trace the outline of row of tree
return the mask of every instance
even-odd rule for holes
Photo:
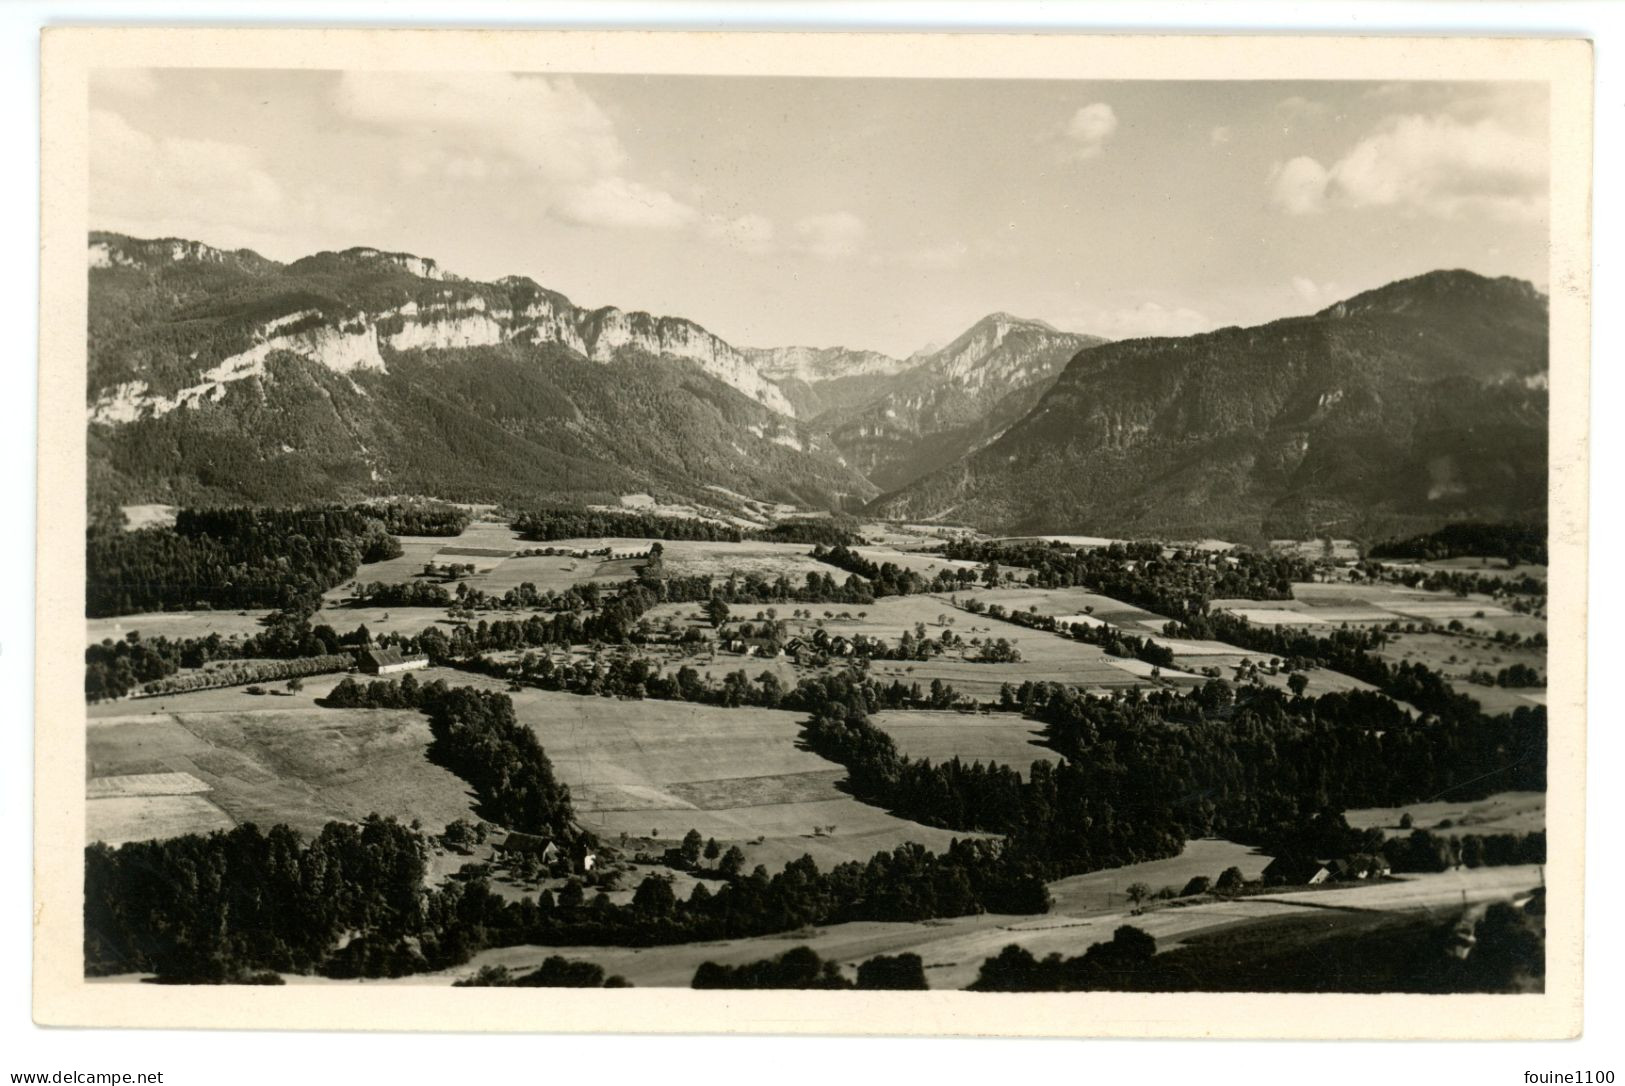
[[[924,990],[928,988],[922,960],[918,954],[880,955],[858,964],[856,984],[846,978],[836,961],[823,959],[809,947],[800,946],[768,959],[732,966],[705,961],[697,969],[691,984],[693,989],[905,990]]]
[[[364,686],[348,677],[321,702],[329,708],[418,708],[427,714],[433,739],[427,756],[471,784],[479,798],[482,817],[510,828],[566,841],[578,837],[568,786],[557,780],[552,765],[533,730],[518,722],[508,694],[469,687],[449,687],[442,679],[421,685],[410,674],[398,682],[375,681]]]
[[[87,647],[85,686],[87,701],[119,697],[172,676],[179,671],[198,671],[217,661],[256,661],[309,659],[334,656],[359,647],[371,640],[365,626],[341,636],[329,625],[311,625],[308,610],[278,611],[267,617],[260,632],[241,638],[226,638],[215,632],[196,638],[143,638],[137,630],[120,640],[107,639]]]
[[[526,540],[543,542],[562,539],[614,537],[677,540],[740,542],[750,540],[789,543],[847,543],[856,539],[856,522],[850,517],[800,517],[781,520],[764,529],[745,529],[734,525],[696,518],[665,516],[633,510],[597,510],[567,506],[552,506],[523,511],[513,520],[513,528]]]
[[[1538,900],[1522,908],[1510,903],[1494,903],[1476,920],[1461,912],[1437,916],[1397,914],[1377,924],[1328,924],[1325,920],[1284,919],[1202,938],[1157,955],[1154,938],[1132,925],[1119,927],[1110,942],[1095,943],[1082,955],[1064,959],[1058,952],[1041,959],[1015,943],[983,963],[970,990],[992,992],[1057,992],[1061,991],[1387,993],[1539,992],[1543,988],[1545,972],[1544,910]]]

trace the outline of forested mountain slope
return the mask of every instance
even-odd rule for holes
[[[456,498],[547,497],[725,485],[766,499],[826,507],[865,499],[877,492],[819,433],[796,421],[784,395],[739,352],[691,322],[608,309],[587,311],[523,278],[476,284],[447,275],[425,258],[359,248],[284,264],[179,240],[143,241],[98,233],[91,238],[88,414],[92,496],[99,501],[226,499],[291,502],[363,493],[421,492]]]
[[[1078,350],[1106,342],[1095,336],[1061,332],[1044,323],[996,313],[982,319],[943,348],[913,358],[913,366],[893,377],[880,395],[818,415],[817,422],[829,432],[850,463],[882,488],[893,489],[973,451],[1023,416]]]
[[[1544,519],[1547,487],[1547,298],[1525,282],[1443,270],[1387,285],[1308,316],[1188,337],[1123,341],[1080,352],[1028,414],[985,448],[873,502],[874,512],[908,518],[947,518],[1002,530],[1227,536],[1246,539],[1346,531],[1377,535],[1461,517]]]

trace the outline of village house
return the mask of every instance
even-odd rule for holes
[[[1332,861],[1328,866],[1330,878],[1335,881],[1355,881],[1388,876],[1391,871],[1391,866],[1385,858],[1378,854],[1363,853]]]
[[[1301,856],[1281,856],[1273,859],[1262,871],[1262,880],[1265,885],[1317,885],[1327,880],[1331,875],[1331,869],[1319,860]]]
[[[428,657],[420,653],[408,654],[394,648],[365,648],[358,654],[357,663],[362,672],[374,675],[390,675],[429,667]]]
[[[771,639],[751,637],[743,638],[735,637],[727,642],[726,647],[728,651],[747,656],[775,657],[779,655],[780,649],[779,644]]]
[[[532,856],[541,864],[549,867],[565,859],[566,854],[555,841],[544,836],[512,830],[505,839],[495,844],[494,848],[499,855],[510,858],[522,855]],[[584,844],[578,843],[570,849],[568,855],[569,865],[573,871],[583,874],[591,873],[597,865],[597,855]]]
[[[501,841],[496,843],[494,847],[498,854],[508,857],[519,855],[530,855],[543,864],[552,864],[562,856],[556,843],[543,836],[515,831],[510,833]]]

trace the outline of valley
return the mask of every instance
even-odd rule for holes
[[[685,318],[582,306],[526,277],[467,280],[418,255],[359,247],[282,262],[190,241],[90,235],[86,694],[87,974],[134,979],[506,983],[557,955],[639,985],[689,985],[803,946],[826,959],[827,982],[860,982],[911,954],[930,988],[990,987],[1152,985],[1157,969],[1192,969],[1214,985],[1335,983],[1280,972],[1265,932],[1345,955],[1388,933],[1425,941],[1443,909],[1475,923],[1486,901],[1530,901],[1546,852],[1546,298],[1524,282],[1437,270],[1259,327],[1117,341],[998,311],[907,357],[848,347],[739,347]],[[1087,963],[1134,954],[1138,979]],[[1299,918],[1340,917],[1317,934]]]
[[[1251,704],[1260,711],[1337,714],[1348,691],[1389,702],[1387,688],[1314,659],[1175,629],[1201,620],[1151,603],[1161,584],[1211,583],[1207,612],[1242,622],[1260,638],[1359,630],[1383,632],[1370,664],[1423,662],[1443,679],[1444,701],[1396,702],[1424,731],[1469,727],[1474,714],[1538,709],[1540,689],[1505,690],[1468,680],[1474,663],[1544,659],[1544,652],[1507,644],[1543,625],[1515,596],[1396,586],[1364,562],[1210,547],[1013,540],[905,524],[839,519],[815,530],[852,538],[851,559],[879,572],[856,574],[817,556],[823,544],[616,534],[530,539],[500,509],[409,506],[455,520],[453,535],[397,535],[399,555],[365,563],[303,606],[302,629],[335,631],[338,664],[299,680],[228,682],[235,669],[280,663],[241,658],[291,621],[287,609],[183,610],[107,616],[87,623],[88,651],[128,659],[144,643],[217,641],[219,658],[187,666],[130,695],[88,705],[86,797],[91,838],[112,845],[283,824],[307,836],[375,815],[422,827],[426,851],[420,892],[459,894],[476,879],[508,910],[584,892],[604,909],[642,916],[644,884],[668,884],[679,902],[806,865],[826,879],[917,848],[938,856],[1027,833],[969,805],[927,815],[920,798],[882,800],[863,767],[808,730],[823,682],[862,683],[875,699],[859,722],[917,767],[1002,767],[1026,790],[1093,756],[1064,722],[1073,713],[1157,713],[1171,738],[1199,715]],[[1174,951],[1196,936],[1291,918],[1334,898],[1360,915],[1401,914],[1532,887],[1528,866],[1461,867],[1461,857],[1332,894],[1259,893],[1265,867],[1288,846],[1192,833],[1169,843],[1125,845],[1145,857],[1129,863],[1054,859],[1044,867],[1049,904],[1035,914],[925,906],[916,920],[849,919],[813,911],[776,934],[724,936],[726,925],[655,947],[601,945],[613,931],[565,908],[515,946],[496,945],[451,968],[412,967],[412,983],[451,983],[492,964],[531,970],[552,953],[594,963],[639,985],[686,985],[700,962],[743,963],[803,944],[852,971],[875,954],[920,953],[931,987],[965,987],[1005,945],[1075,955],[1129,922]],[[592,843],[594,868],[535,864],[503,849],[504,837],[537,831],[491,817],[490,798],[437,756],[433,710],[358,706],[337,696],[379,680],[355,672],[368,644],[353,633],[364,627],[371,644],[429,655],[410,682],[480,691],[509,705],[517,727],[533,735],[569,801],[568,834]],[[1371,828],[1406,858],[1413,831],[1396,828],[1403,813],[1447,848],[1453,834],[1509,834],[1521,842],[1544,830],[1542,793],[1473,785],[1462,801],[1347,805],[1348,834]],[[1243,898],[1179,893],[1197,875],[1214,882],[1231,866],[1253,890]],[[569,633],[556,622],[603,619],[632,599],[642,600],[612,633]],[[369,602],[378,588],[445,593],[446,603]],[[675,536],[714,529],[673,516],[652,521]],[[1220,593],[1284,576],[1290,583],[1245,597]],[[480,827],[481,844],[457,844],[451,824]],[[223,676],[211,689],[187,689],[192,672]],[[1160,897],[1135,905],[1126,895],[1138,883]],[[682,859],[688,837],[705,843],[705,855]],[[778,520],[786,532],[819,522]],[[1379,794],[1352,784],[1350,799]]]

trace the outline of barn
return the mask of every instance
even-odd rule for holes
[[[367,674],[380,675],[395,674],[429,667],[428,657],[422,653],[407,654],[397,649],[387,648],[366,648],[359,653],[357,660],[360,670]]]
[[[558,860],[561,855],[560,849],[554,841],[542,836],[515,831],[494,846],[497,852],[504,855],[531,855],[544,864],[550,864]]]
[[[1309,857],[1284,855],[1273,859],[1262,872],[1262,880],[1265,885],[1317,885],[1327,880],[1331,874],[1329,867],[1320,861]]]

